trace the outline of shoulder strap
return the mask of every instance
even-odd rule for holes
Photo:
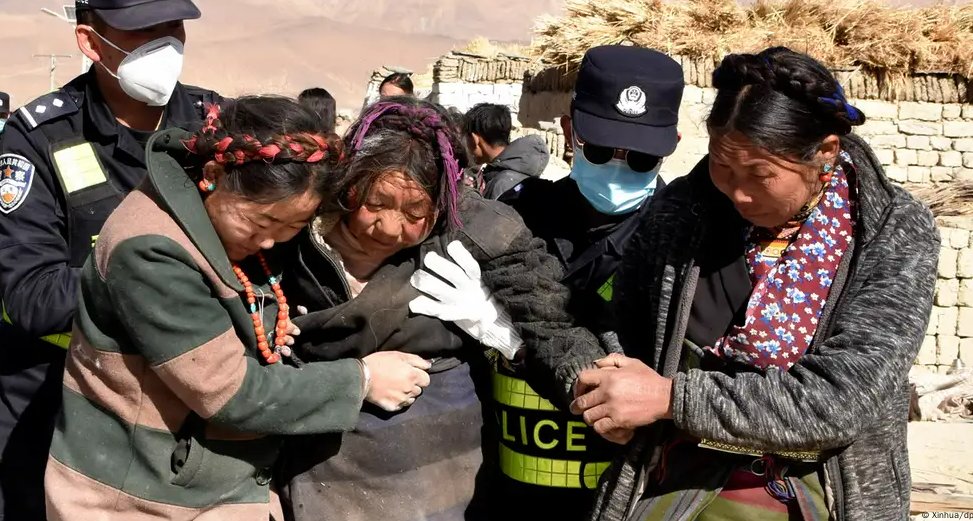
[[[66,92],[62,89],[45,95],[38,98],[18,109],[17,114],[22,120],[27,128],[32,130],[46,123],[74,114],[80,110],[80,101]]]

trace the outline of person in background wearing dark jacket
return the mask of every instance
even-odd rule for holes
[[[513,209],[462,187],[462,167],[467,166],[462,137],[441,107],[409,97],[394,97],[370,105],[346,135],[346,159],[339,177],[322,196],[322,214],[300,238],[284,285],[291,305],[306,307],[311,313],[295,320],[302,332],[294,353],[304,361],[327,361],[398,349],[433,360],[429,386],[409,398],[395,414],[366,405],[355,430],[340,436],[295,437],[286,447],[280,474],[281,496],[292,520],[340,519],[349,521],[492,520],[488,507],[509,499],[492,493],[498,458],[496,442],[483,445],[484,407],[490,406],[488,356],[512,358],[522,345],[528,361],[543,343],[560,353],[587,353],[597,358],[605,355],[596,338],[583,328],[573,327],[566,309],[569,292],[557,282],[561,274],[559,263],[546,250],[543,241],[533,238]],[[525,399],[517,388],[494,379],[492,393]],[[443,312],[463,314],[470,319],[454,325],[419,313],[449,317]],[[543,435],[561,437],[563,443],[581,443],[541,423]],[[577,480],[567,469],[547,469],[546,474]],[[470,281],[470,286],[449,287],[454,280]],[[498,413],[513,418],[518,412],[512,408]],[[409,281],[429,295],[422,296]]]
[[[326,89],[318,87],[306,89],[299,94],[297,101],[321,116],[326,131],[330,133],[335,131],[336,121],[336,100]]]
[[[476,105],[468,111],[463,119],[465,133],[475,161],[480,166],[472,168],[473,184],[484,197],[491,199],[498,199],[529,177],[540,177],[549,162],[550,154],[546,143],[541,136],[526,136],[510,142],[511,114],[508,106],[486,103]]]
[[[756,54],[728,55],[712,76],[717,95],[707,122],[710,136],[709,153],[688,176],[677,180],[654,198],[626,252],[616,285],[619,339],[627,356],[612,354],[576,380],[574,409],[601,434],[620,442],[631,441],[602,484],[594,518],[603,521],[700,519],[749,520],[908,519],[910,504],[910,475],[906,441],[910,389],[906,376],[923,339],[932,305],[940,240],[929,209],[885,177],[881,164],[864,141],[849,132],[866,117],[848,101],[830,70],[810,57],[778,46]],[[586,361],[562,359],[570,368]]]
[[[391,74],[383,79],[379,86],[379,94],[381,98],[397,96],[414,96],[414,87],[410,73],[400,73]]]
[[[79,0],[76,4],[78,21],[75,34],[80,51],[95,63],[90,70],[59,89],[26,104],[13,114],[0,137],[0,259],[0,293],[3,310],[0,326],[0,470],[0,519],[31,521],[45,519],[43,477],[56,414],[61,404],[61,384],[65,354],[78,304],[79,274],[109,214],[146,175],[145,144],[156,130],[175,126],[198,127],[204,116],[204,105],[221,101],[218,93],[178,83],[182,68],[185,37],[184,20],[199,18],[200,12],[190,0]]]

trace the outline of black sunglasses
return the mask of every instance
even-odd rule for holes
[[[586,160],[591,163],[597,165],[602,165],[607,163],[617,155],[618,151],[622,153],[628,165],[633,171],[642,173],[652,171],[661,161],[660,157],[634,151],[596,145],[578,140],[578,144]]]

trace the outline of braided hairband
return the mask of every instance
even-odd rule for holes
[[[850,120],[854,121],[859,119],[861,115],[860,111],[848,102],[841,84],[836,82],[836,92],[827,97],[818,97],[817,100],[822,103],[826,103],[835,107],[840,111],[842,110],[848,114]],[[762,60],[769,70],[772,70],[773,66],[772,58],[768,56],[761,56]]]
[[[451,145],[446,132],[446,126],[437,112],[432,109],[423,107],[410,107],[394,102],[380,102],[375,103],[368,108],[362,118],[351,141],[353,153],[359,150],[373,123],[385,114],[395,114],[418,119],[420,123],[434,129],[437,143],[443,162],[446,175],[446,186],[447,198],[445,205],[451,224],[457,227],[462,226],[458,213],[459,184],[462,177],[462,172]],[[421,134],[420,127],[413,125],[406,129],[401,129],[414,134]]]
[[[251,161],[260,160],[271,163],[286,149],[291,151],[293,155],[287,159],[309,163],[317,163],[325,158],[328,145],[321,135],[306,133],[291,135],[284,135],[272,140],[267,144],[262,143],[251,135],[244,135],[238,138],[244,142],[249,147],[228,151],[229,146],[234,142],[235,138],[228,136],[219,141],[216,146],[216,153],[213,158],[216,163],[223,165],[241,165]],[[313,141],[317,146],[317,150],[312,151],[306,158],[300,159],[307,151],[307,147],[296,138],[301,138],[305,141]]]
[[[291,151],[295,156],[287,159],[309,163],[316,163],[324,160],[329,146],[325,138],[320,135],[311,133],[300,133],[298,134],[287,134],[273,138],[266,144],[251,135],[245,134],[236,138],[229,136],[224,137],[217,142],[215,146],[216,152],[213,157],[214,161],[221,165],[242,165],[250,161],[261,160],[267,163],[272,163],[285,148]],[[205,122],[201,130],[201,134],[215,134],[219,129],[219,105],[212,104],[207,107]],[[200,155],[197,148],[199,135],[195,135],[191,138],[183,142],[188,151],[194,154]],[[309,151],[304,143],[312,142],[317,145],[316,149],[304,158],[300,158]],[[230,151],[230,146],[237,140],[242,141],[245,147]]]
[[[842,86],[836,83],[837,89],[835,93],[828,97],[819,97],[818,101],[832,105],[841,110],[843,109],[848,115],[849,119],[853,121],[860,119],[861,113],[857,108],[847,102]]]

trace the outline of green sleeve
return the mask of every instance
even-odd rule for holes
[[[359,363],[353,359],[309,364],[300,369],[280,364],[266,366],[246,354],[244,345],[233,327],[230,311],[239,297],[226,295],[221,299],[217,282],[210,280],[188,252],[169,238],[158,236],[140,236],[123,241],[111,253],[105,276],[109,295],[134,350],[146,358],[151,368],[180,399],[203,418],[241,431],[278,434],[302,434],[349,430],[356,424],[362,400],[362,376]]]

